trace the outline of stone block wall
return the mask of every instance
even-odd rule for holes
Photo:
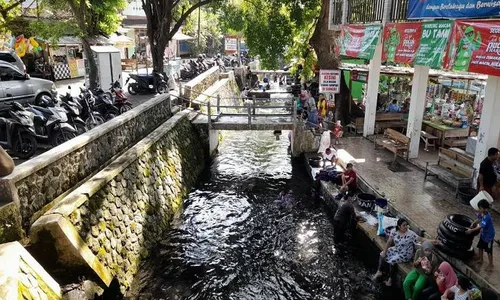
[[[200,141],[199,133],[188,117],[188,110],[177,114],[91,179],[84,185],[69,195],[59,204],[50,210],[32,226],[32,239],[36,244],[44,230],[49,230],[55,238],[57,253],[69,253],[76,249],[80,251],[80,257],[60,256],[54,259],[73,261],[84,260],[95,273],[104,283],[109,284],[110,277],[117,277],[124,292],[132,281],[142,259],[148,256],[148,251],[161,240],[162,234],[181,211],[183,198],[195,182],[205,165],[205,145],[208,141]],[[68,228],[58,230],[65,233],[68,240],[75,238],[72,251],[67,251],[67,243],[61,241],[61,235],[51,229],[55,215],[63,216],[67,224],[62,226],[70,227],[75,236],[68,232]],[[79,250],[89,251],[91,255],[83,253]],[[59,225],[64,222],[56,221]]]
[[[220,72],[218,66],[215,66],[210,69],[206,71],[187,83],[184,87],[183,92],[183,96],[189,100],[194,100],[202,93],[216,82],[219,80],[219,76]]]
[[[0,271],[0,299],[24,299],[28,300],[35,299],[61,299],[61,291],[59,286],[50,276],[31,256],[18,242],[13,242],[0,245],[0,258],[2,262],[2,268]]]
[[[22,221],[22,229],[26,230],[33,223],[32,217],[46,205],[72,188],[85,178],[101,169],[112,157],[117,155],[162,124],[171,115],[170,100],[167,95],[153,99],[114,119],[60,146],[52,149],[33,159],[16,167],[14,173],[0,180],[0,203],[15,203],[18,208]],[[11,236],[0,236],[0,242],[12,240]],[[4,227],[12,227],[13,224],[4,224]]]

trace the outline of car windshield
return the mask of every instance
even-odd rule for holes
[[[7,53],[0,53],[0,60],[5,61],[11,63],[15,63],[16,61],[16,60],[11,54]]]

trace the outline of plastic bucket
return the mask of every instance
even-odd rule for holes
[[[487,192],[483,190],[484,191],[481,191],[469,202],[472,207],[476,210],[480,209],[477,207],[479,201],[484,199],[488,201],[490,204],[493,203],[494,200],[491,195]]]

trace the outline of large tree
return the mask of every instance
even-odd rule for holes
[[[169,41],[171,41],[174,35],[180,28],[189,16],[192,13],[198,8],[218,0],[141,0],[147,19],[147,33],[149,40],[153,62],[153,70],[157,72],[163,72],[164,61],[164,53]]]

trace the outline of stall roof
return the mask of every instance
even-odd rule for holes
[[[430,77],[438,78],[442,78],[462,80],[481,80],[485,81],[487,79],[487,75],[471,73],[456,72],[439,70],[431,69],[429,73]],[[393,75],[408,76],[412,76],[414,72],[414,68],[409,67],[389,66],[381,66],[381,74]],[[345,70],[353,70],[361,72],[368,72],[368,65],[364,65],[345,63],[340,63],[340,69]]]
[[[59,39],[57,44],[61,46],[80,45],[82,44],[80,38],[75,36],[64,36]],[[90,43],[92,44],[96,44],[111,45],[112,43],[106,38],[102,36],[97,36],[99,37],[90,38]]]
[[[91,46],[92,51],[93,51],[97,53],[111,53],[120,52],[120,50],[114,47],[110,46]]]
[[[193,37],[192,37],[182,33],[183,32],[177,31],[172,38],[172,40],[184,41],[185,40],[191,40],[195,38]]]

